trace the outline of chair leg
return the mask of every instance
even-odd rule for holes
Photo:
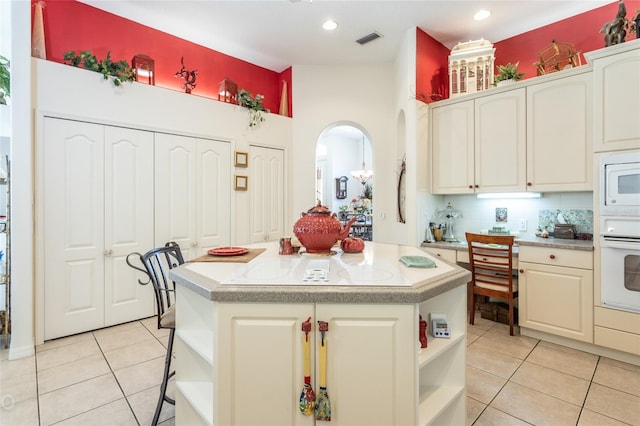
[[[166,391],[169,379],[176,373],[170,371],[175,329],[171,329],[169,333],[167,352],[165,359],[165,364],[162,382],[160,388],[160,392],[156,408],[152,422],[152,426],[157,426],[162,407],[165,401],[175,406],[175,400],[166,395]]]
[[[514,300],[512,295],[508,300],[509,304],[509,320],[510,332],[510,336],[514,336]]]
[[[470,307],[469,311],[470,311],[469,323],[470,325],[474,325],[475,313],[475,296],[473,292],[473,283],[469,288],[469,299]]]

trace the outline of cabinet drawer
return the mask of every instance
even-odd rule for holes
[[[640,335],[640,313],[636,313],[610,309],[597,306],[594,309],[594,323],[599,326],[636,334]]]
[[[435,248],[424,248],[423,246],[423,250],[430,254],[448,262],[455,264],[456,262],[456,250]]]
[[[468,251],[462,250],[458,250],[457,253],[457,263],[464,263],[469,264],[470,262],[469,255]],[[514,256],[512,258],[512,268],[515,270],[519,269],[518,268],[518,257]]]
[[[633,354],[640,355],[640,335],[598,326],[594,326],[594,344],[605,347],[631,353]]]
[[[593,269],[593,254],[591,251],[563,249],[544,247],[520,246],[519,251],[519,260],[522,262],[527,262],[551,265],[571,267],[585,269]]]

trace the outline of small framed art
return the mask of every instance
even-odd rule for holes
[[[248,154],[247,152],[235,151],[235,156],[234,165],[237,167],[248,167]]]
[[[235,179],[234,188],[236,190],[247,190],[248,188],[248,176],[242,175],[235,175]]]

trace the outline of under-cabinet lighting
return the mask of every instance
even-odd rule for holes
[[[482,199],[499,199],[497,198],[506,199],[520,199],[537,198],[541,198],[543,194],[536,192],[515,192],[513,193],[481,193],[477,194],[477,198]]]

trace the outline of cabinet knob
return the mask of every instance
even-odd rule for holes
[[[527,184],[526,185],[530,187],[531,185],[532,187],[532,183],[531,182],[527,182]]]
[[[473,189],[473,185],[469,185],[468,187],[469,189]]]
[[[475,184],[477,185],[474,185],[475,188],[479,188],[479,185]]]
[[[441,257],[441,254],[440,253],[436,253],[436,254],[437,257]]]
[[[522,274],[524,273],[524,269],[519,269],[519,273]]]
[[[551,259],[555,259],[555,255],[552,254],[548,257]]]

